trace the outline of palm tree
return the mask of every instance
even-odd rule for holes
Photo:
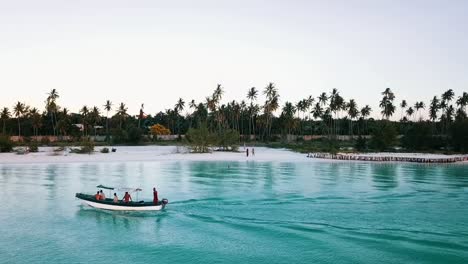
[[[320,104],[320,102],[317,102],[314,106],[311,111],[311,113],[314,119],[321,118],[322,120],[323,123],[324,121],[322,117],[323,115],[323,110]]]
[[[217,87],[210,98],[208,97],[206,98],[207,104],[208,107],[214,116],[215,118],[216,124],[217,122],[218,131],[221,132],[221,123],[224,119],[225,118],[220,115],[222,115],[221,111],[218,111],[218,106],[221,100],[222,96],[224,92],[221,84],[217,84]]]
[[[0,118],[3,122],[3,127],[2,132],[3,130],[3,135],[6,135],[6,122],[11,116],[11,114],[8,108],[6,107],[4,107],[1,112],[0,114]]]
[[[96,106],[94,106],[91,111],[90,116],[91,121],[93,124],[94,132],[94,136],[98,135],[97,134],[97,130],[96,127],[99,122],[101,118],[100,113],[101,115],[99,108]]]
[[[316,103],[312,110],[311,111],[311,112],[313,116],[313,118],[318,119],[316,118],[321,118],[321,117],[323,114],[323,109],[320,104],[321,103]]]
[[[453,118],[455,110],[453,106],[451,105],[447,108],[446,113],[446,120],[449,124],[450,123],[453,121]]]
[[[244,114],[247,108],[247,105],[245,101],[243,100],[242,100],[239,106],[240,114],[240,135],[244,135],[245,134],[244,127]]]
[[[420,109],[425,109],[425,105],[423,101],[419,102],[416,102],[414,108],[415,106],[416,112],[418,114]],[[420,114],[419,119],[421,122],[422,120],[422,118]]]
[[[270,82],[265,88],[263,93],[266,95],[266,101],[264,107],[264,113],[266,117],[266,124],[264,134],[267,138],[269,138],[271,134],[272,118],[272,114],[279,106],[279,96],[277,92],[277,90],[274,84],[275,83]]]
[[[402,100],[401,105],[400,103],[401,111],[401,121],[403,118],[404,112],[407,106],[407,104],[406,100]]]
[[[276,91],[272,96],[270,101],[269,104],[269,121],[268,138],[271,138],[271,134],[273,117],[273,112],[275,112],[279,107],[279,96]]]
[[[183,99],[181,98],[180,97],[175,106],[175,111],[177,115],[177,121],[178,135],[180,135],[180,131],[179,118],[180,115],[179,114],[182,110],[183,112],[184,106],[185,108],[185,103]]]
[[[13,108],[13,113],[17,119],[18,127],[18,137],[21,137],[21,129],[20,120],[21,116],[25,113],[27,108],[25,104],[18,101],[14,107]]]
[[[300,135],[303,135],[302,122],[301,117],[300,119],[300,115],[301,111],[303,114],[307,109],[307,102],[304,98],[303,100],[301,100],[296,104],[295,109],[297,109],[298,116],[299,122],[299,130]]]
[[[30,109],[29,112],[29,116],[31,117],[31,121],[33,129],[33,135],[36,136],[38,135],[38,130],[42,125],[42,119],[40,114],[37,108],[33,107],[35,108]]]
[[[52,125],[54,136],[56,135],[56,130],[57,118],[56,114],[58,110],[58,105],[57,107],[56,101],[59,97],[58,91],[56,89],[52,89],[48,95],[47,99],[46,100],[46,108],[51,118]]]
[[[452,89],[450,89],[446,91],[441,95],[441,101],[440,106],[442,110],[441,121],[443,121],[443,134],[445,130],[446,131],[447,131],[448,123],[452,121],[449,120],[451,119],[448,113],[450,106],[453,110],[453,106],[450,105],[450,103],[454,97],[455,95]]]
[[[293,127],[294,119],[294,113],[296,112],[296,108],[292,103],[288,102],[286,102],[282,110],[282,115],[286,123],[287,133],[288,135],[291,134],[291,128]]]
[[[338,115],[339,111],[345,108],[345,102],[344,100],[340,95],[337,89],[333,88],[329,98],[330,102],[329,105],[331,113],[334,115],[336,120],[339,118]],[[336,137],[338,128],[337,123],[333,118],[331,118],[331,122],[332,132],[335,137]]]
[[[106,111],[106,141],[109,143],[110,140],[108,126],[108,119],[109,111],[113,110],[112,109],[112,102],[109,100],[107,100],[104,106],[104,108]]]
[[[455,94],[454,93],[452,89],[450,89],[448,90],[442,94],[442,100],[448,104],[450,104],[450,102],[454,97]]]
[[[431,121],[433,122],[437,119],[437,115],[440,108],[438,107],[440,107],[439,102],[439,98],[438,100],[437,96],[434,96],[430,103],[429,110],[429,116]]]
[[[128,108],[126,106],[123,102],[121,102],[117,111],[117,115],[119,116],[119,128],[121,131],[122,127],[122,123],[124,119],[125,120],[128,114],[127,113]]]
[[[70,127],[71,126],[71,122],[68,109],[67,108],[63,108],[60,114],[60,118],[61,117],[57,124],[57,128],[61,133],[61,134],[66,136],[68,134],[67,131]]]
[[[83,136],[86,136],[87,134],[87,129],[86,129],[88,125],[87,122],[89,111],[88,107],[85,104],[80,111],[80,112],[82,116]]]
[[[215,99],[216,103],[219,103],[221,99],[224,92],[221,84],[217,84],[217,88],[215,90],[213,94],[213,98]]]
[[[362,118],[364,121],[366,130],[366,134],[368,133],[367,128],[367,119],[366,119],[370,114],[372,110],[371,109],[369,106],[370,105],[367,105],[361,109],[360,114]]]
[[[458,120],[463,120],[467,118],[466,112],[462,109],[464,108],[459,107],[456,111],[456,114],[455,119]]]
[[[412,107],[409,107],[406,111],[407,117],[408,115],[408,120],[411,120],[411,117],[414,113],[414,111]]]
[[[255,126],[253,122],[253,110],[252,112],[253,108],[254,110],[253,101],[256,100],[258,92],[255,87],[251,87],[248,91],[247,95],[247,99],[251,100],[250,101],[249,114],[249,139],[252,134],[252,130],[253,132],[254,135],[255,133]]]
[[[138,128],[142,127],[141,126],[141,121],[144,117],[144,105],[142,102],[140,109],[138,117]]]
[[[195,110],[196,112],[197,105],[194,99],[192,99],[189,103],[189,107],[191,110],[191,114],[189,114],[189,128],[193,127],[192,126],[192,120],[194,116]]]
[[[353,137],[353,121],[359,114],[359,112],[357,108],[357,105],[354,99],[350,99],[349,103],[347,104],[348,114],[350,118],[350,133],[352,139]]]
[[[393,114],[395,110],[395,105],[394,107],[393,102],[395,98],[394,94],[391,90],[390,88],[386,88],[384,92],[382,92],[383,97],[379,105],[382,109],[381,113],[383,117],[384,117],[388,120]]]
[[[324,91],[318,98],[319,103],[323,106],[327,104],[328,99],[329,99],[326,93]]]
[[[192,99],[189,104],[189,107],[192,109],[196,109],[197,105],[194,99]]]
[[[463,92],[463,94],[457,99],[456,103],[459,108],[457,111],[457,118],[458,116],[461,120],[462,119],[466,118],[466,107],[468,104],[468,94],[467,92]]]
[[[315,100],[311,95],[306,99],[306,110],[308,114],[308,118],[310,122],[310,135],[314,134],[313,133],[313,121],[310,116],[311,112],[310,110],[313,106]]]
[[[202,123],[206,123],[207,122],[208,114],[208,110],[205,104],[201,103],[200,102],[197,106],[196,110],[194,113],[194,118],[195,120],[196,118],[199,128]]]

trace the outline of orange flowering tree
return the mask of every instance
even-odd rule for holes
[[[167,128],[160,124],[156,124],[150,127],[151,133],[153,136],[164,135],[170,135],[171,133],[170,129]]]

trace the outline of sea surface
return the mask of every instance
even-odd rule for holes
[[[385,164],[356,162],[329,162],[310,160],[310,162],[197,162],[189,161],[94,163],[0,165],[0,263],[260,263],[468,263],[468,165],[452,165]],[[94,193],[98,184],[143,187],[138,199],[151,199],[153,185],[159,190],[160,197],[168,198],[170,202],[164,211],[153,213],[127,213],[96,210],[84,205],[74,197],[76,192]]]

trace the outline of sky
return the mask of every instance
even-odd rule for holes
[[[141,103],[145,103],[145,113],[152,114],[174,106],[180,96],[187,102],[193,99],[198,103],[212,93],[218,83],[224,87],[223,102],[246,99],[247,90],[252,86],[262,91],[270,81],[275,83],[280,93],[280,103],[298,100],[337,88],[346,100],[355,99],[360,107],[369,104],[373,109],[374,116],[379,116],[378,103],[385,88],[390,87],[396,95],[396,102],[406,99],[411,105],[422,100],[427,104],[430,99],[448,89],[453,89],[457,96],[468,88],[468,1],[394,0],[351,0],[303,1],[295,0],[177,1],[142,0],[138,1],[106,0],[44,1],[0,0],[0,107],[11,107],[18,100],[43,110],[45,97],[51,89],[57,89],[60,96],[58,103],[76,112],[84,105],[101,107],[109,99],[116,105],[125,102],[131,113],[137,113]],[[258,102],[265,101],[262,94]]]

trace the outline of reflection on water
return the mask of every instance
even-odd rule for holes
[[[394,164],[380,164],[380,166],[372,166],[371,174],[373,179],[375,188],[382,190],[386,190],[396,188],[398,185],[398,181],[397,177],[398,171],[398,166]]]
[[[464,263],[468,256],[468,190],[468,166],[452,165],[382,164],[359,162],[302,162],[298,163],[272,162],[178,162],[132,162],[75,164],[0,165],[0,188],[9,200],[0,210],[1,231],[0,254],[6,263],[37,262],[80,263],[91,262],[97,259],[112,259],[113,263],[145,263],[157,261],[161,263],[324,263],[377,263]],[[152,199],[151,187],[158,187],[160,197],[169,198],[170,203],[163,212],[118,212],[98,210],[83,205],[73,196],[77,192],[94,192],[98,184],[141,187],[140,199]],[[34,198],[33,202],[25,202],[24,197]]]

